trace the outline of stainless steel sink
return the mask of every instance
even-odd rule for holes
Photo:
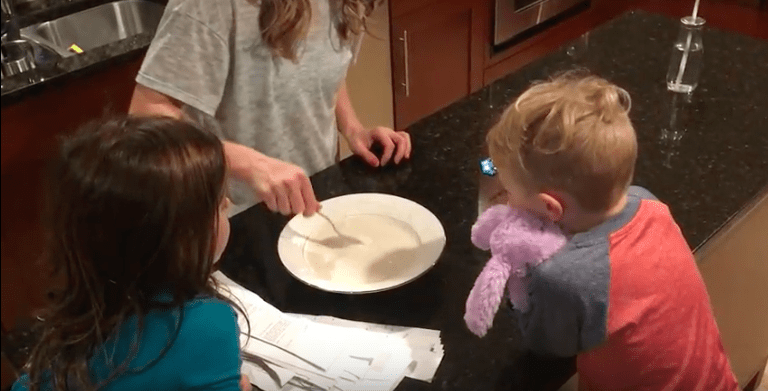
[[[73,56],[79,53],[78,48],[84,52],[124,39],[144,33],[154,34],[163,13],[164,7],[160,4],[144,0],[123,0],[105,4],[49,21],[21,29],[20,36],[50,48],[63,57]]]

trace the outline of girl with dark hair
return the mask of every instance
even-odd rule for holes
[[[347,140],[351,151],[373,166],[398,163],[411,155],[411,142],[408,133],[384,127],[365,128],[358,119],[348,97],[346,86],[346,73],[364,34],[366,20],[381,0],[170,0],[136,79],[137,83],[130,108],[132,114],[160,114],[177,118],[187,116],[201,122],[214,120],[221,125],[217,133],[222,140],[233,179],[231,192],[235,213],[261,201],[274,212],[312,215],[320,206],[307,177],[332,165],[337,161],[339,135]],[[379,157],[370,150],[374,143],[380,144],[383,151]]]
[[[127,118],[94,122],[63,141],[51,169],[48,189],[49,258],[64,284],[42,316],[40,341],[33,349],[23,376],[16,382],[12,390],[229,390],[250,389],[250,384],[240,374],[239,333],[234,305],[218,293],[211,274],[229,239],[228,201],[225,184],[228,171],[221,142],[216,136],[191,123],[167,118]]]

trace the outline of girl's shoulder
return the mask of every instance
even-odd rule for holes
[[[212,318],[217,319],[236,322],[237,316],[233,307],[228,303],[218,298],[206,296],[199,296],[187,302],[184,306],[184,320],[191,319],[189,320],[202,319],[207,322]]]
[[[233,307],[228,303],[218,298],[202,295],[185,302],[181,310],[183,314],[177,308],[160,308],[150,311],[146,318],[145,326],[154,333],[161,330],[152,330],[158,328],[167,333],[178,327],[178,338],[184,339],[188,336],[194,338],[201,333],[208,336],[212,329],[224,334],[237,334],[237,315]]]
[[[169,322],[159,318],[154,320],[169,326],[168,337],[172,339],[175,333],[174,347],[171,351],[172,355],[185,354],[190,351],[197,351],[209,349],[219,349],[219,354],[237,354],[238,348],[239,328],[237,322],[237,315],[231,305],[219,299],[210,297],[198,297],[185,303],[183,307],[183,315],[179,318],[179,312],[175,311],[174,322]],[[149,331],[153,327],[147,327]],[[174,328],[179,328],[174,332]]]

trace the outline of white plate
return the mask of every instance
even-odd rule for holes
[[[338,229],[346,235],[358,238],[364,244],[335,248],[323,246],[323,240],[335,236],[330,224],[318,214],[308,218],[300,215],[291,219],[281,233],[278,243],[278,253],[282,262],[291,274],[306,284],[326,291],[344,293],[370,293],[394,288],[405,284],[419,277],[433,266],[442,252],[446,241],[444,230],[440,222],[429,210],[410,200],[391,195],[375,193],[363,193],[341,196],[321,202],[323,213],[333,220]]]

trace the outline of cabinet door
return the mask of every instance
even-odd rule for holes
[[[13,334],[26,331],[27,320],[32,319],[35,311],[46,304],[48,290],[58,282],[50,276],[50,270],[43,260],[44,232],[42,224],[43,192],[45,188],[45,174],[52,156],[58,145],[57,138],[75,129],[89,120],[103,116],[105,112],[126,114],[135,84],[134,79],[142,62],[142,58],[105,70],[46,87],[39,94],[27,96],[24,100],[2,108],[2,164],[2,234],[0,238],[2,253],[2,310],[0,316],[4,333]],[[2,366],[3,383],[11,376],[10,367],[4,362]],[[11,358],[18,356],[13,352],[3,351]]]
[[[487,3],[469,0],[450,0],[430,4],[406,14],[393,17],[391,31],[393,87],[395,106],[395,125],[397,129],[402,129],[482,87],[482,75],[485,34]]]

